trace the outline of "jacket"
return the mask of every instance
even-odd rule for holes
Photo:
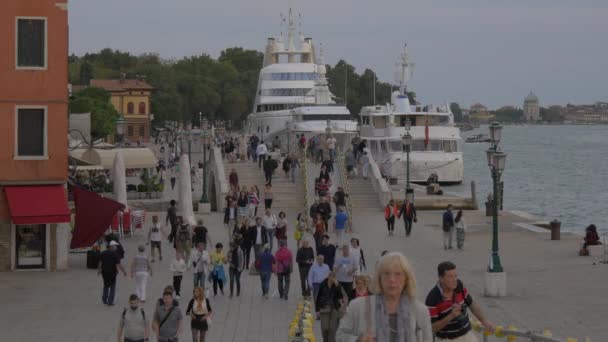
[[[324,257],[324,263],[328,265],[330,269],[333,269],[334,262],[335,258],[336,248],[333,244],[330,244],[326,245],[321,245],[317,251],[317,255],[323,255]]]
[[[401,217],[403,214],[404,219],[412,219],[417,217],[416,212],[416,210],[414,204],[410,202],[409,204],[410,206],[410,214],[408,217],[406,209],[406,203],[402,204],[400,211],[398,216]]]
[[[336,342],[357,342],[359,338],[369,331],[375,333],[375,312],[374,312],[376,296],[356,298],[350,303],[344,316],[340,321],[340,324],[336,334]],[[433,337],[432,328],[429,310],[423,303],[416,299],[411,301],[410,309],[411,325],[409,330],[411,334],[408,341],[415,342],[433,342]],[[367,327],[367,309],[366,298],[370,298],[371,316],[371,326]]]
[[[275,259],[277,264],[277,273],[284,274],[291,273],[293,268],[293,256],[290,250],[286,247],[282,247],[277,250],[275,255]]]
[[[257,234],[257,226],[250,226],[248,230],[248,236],[249,244],[252,246],[256,244]],[[264,244],[268,243],[268,239],[266,227],[262,226],[261,229],[261,235],[262,244]]]
[[[300,267],[310,267],[314,261],[314,252],[312,247],[308,247],[306,248],[302,247],[298,249],[296,256],[296,261]]]
[[[341,306],[341,301],[346,299],[344,295],[342,286],[338,282],[337,286],[329,287],[328,279],[326,279],[320,284],[317,296],[315,302],[315,308],[319,309],[324,308],[332,307],[336,310],[339,310]]]
[[[400,213],[397,205],[393,205],[393,206],[391,209],[389,205],[387,205],[384,209],[384,215],[385,219],[389,219],[391,216],[395,216],[396,217],[400,215]],[[391,210],[392,208],[392,212],[391,214]]]

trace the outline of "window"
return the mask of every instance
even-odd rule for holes
[[[16,26],[16,54],[17,68],[30,69],[43,69],[47,67],[47,51],[46,18],[22,17],[17,19]]]
[[[389,142],[390,150],[393,152],[402,152],[403,150],[403,146],[401,141],[398,141],[392,140],[390,141]]]
[[[129,114],[133,114],[134,112],[134,104],[131,102],[129,102],[127,106],[127,113]]]
[[[46,224],[35,224],[33,225],[16,225],[15,228],[16,267],[19,269],[45,268],[46,264]]]
[[[129,125],[127,129],[127,136],[132,137],[133,135],[133,126]]]
[[[146,104],[144,102],[140,102],[139,105],[139,109],[138,107],[139,113],[140,114],[145,114],[146,112]]]
[[[139,128],[139,135],[140,137],[144,137],[145,135],[145,127],[144,125],[140,125]]]
[[[17,133],[16,142],[16,157],[33,158],[46,157],[47,153],[46,138],[47,138],[46,127],[46,108],[20,107],[17,108],[16,129]]]
[[[269,126],[266,126],[266,133],[269,133]]]

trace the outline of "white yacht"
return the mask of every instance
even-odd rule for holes
[[[248,117],[246,127],[247,133],[257,135],[263,140],[269,140],[278,135],[284,141],[286,132],[321,133],[326,131],[329,126],[335,134],[347,133],[354,134],[358,124],[353,120],[349,111],[345,106],[336,104],[334,95],[329,91],[322,51],[319,57],[316,56],[315,49],[311,38],[306,38],[300,33],[296,43],[295,31],[296,25],[291,8],[287,18],[287,44],[283,43],[282,35],[277,38],[268,38],[264,58],[263,67],[260,72],[256,96],[252,113]]]
[[[399,91],[392,92],[391,103],[381,106],[371,106],[363,107],[360,114],[361,126],[360,131],[361,139],[367,140],[367,146],[381,170],[388,178],[397,179],[406,179],[407,164],[407,156],[402,143],[402,136],[409,132],[412,138],[412,142],[410,150],[410,181],[416,183],[425,183],[431,174],[437,174],[439,182],[443,184],[460,184],[463,180],[464,169],[461,137],[459,128],[454,125],[454,118],[448,104],[440,105],[429,105],[411,104],[406,93],[407,84],[413,73],[414,64],[411,62],[404,46],[404,51],[400,54],[396,67],[395,79],[399,86]]]

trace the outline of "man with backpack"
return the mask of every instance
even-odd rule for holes
[[[452,242],[454,234],[454,217],[452,211],[452,206],[453,205],[449,204],[446,211],[444,212],[443,217],[442,223],[443,237],[444,250],[452,249]]]
[[[279,248],[275,254],[276,266],[276,271],[278,282],[278,289],[281,299],[288,300],[288,295],[290,283],[290,275],[292,271],[293,267],[293,256],[291,252],[287,247],[287,240],[278,240]]]
[[[129,298],[129,308],[124,308],[119,322],[118,335],[118,341],[131,342],[141,342],[148,341],[149,337],[149,326],[143,308],[139,308],[139,300],[136,294],[131,294]]]
[[[174,300],[172,291],[163,291],[162,303],[157,306],[152,323],[152,329],[156,335],[158,342],[174,342],[178,341],[178,337],[182,332],[182,326],[183,316],[179,306],[177,306]]]

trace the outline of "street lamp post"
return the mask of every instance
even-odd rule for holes
[[[203,161],[203,182],[202,194],[200,202],[203,203],[210,203],[207,195],[207,174],[208,170],[207,151],[207,142],[208,134],[207,127],[208,123],[206,117],[201,121],[202,135]]]
[[[287,137],[287,153],[289,156],[290,152],[290,141],[291,131],[290,122],[285,122],[286,129],[285,129]]]
[[[192,138],[192,134],[191,130],[188,130],[186,133],[188,134],[186,140],[187,138],[188,148],[188,156],[189,162],[192,166],[191,149]]]
[[[126,121],[122,115],[117,118],[116,123],[117,139],[116,139],[119,146],[122,144],[122,140],[123,140],[126,123]]]
[[[502,127],[499,123],[495,122],[489,126],[490,132],[491,146],[486,152],[487,160],[491,173],[493,185],[493,195],[492,212],[493,216],[492,237],[492,251],[487,271],[486,290],[486,295],[496,297],[501,297],[506,295],[506,276],[500,260],[499,251],[498,228],[498,189],[501,176],[505,168],[506,158],[506,154],[500,151],[499,144],[501,139]]]
[[[412,141],[412,137],[410,133],[411,123],[408,117],[405,122],[405,133],[402,137],[403,148],[406,153],[406,179],[405,198],[408,198],[413,191],[410,187],[410,156]]]

